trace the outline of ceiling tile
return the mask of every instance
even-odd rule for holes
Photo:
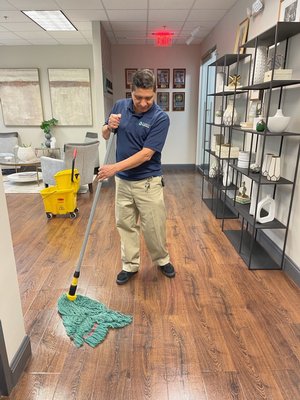
[[[188,15],[188,10],[149,10],[149,21],[184,21]]]
[[[48,36],[49,37],[43,38],[34,38],[28,39],[28,42],[33,45],[57,45],[59,44],[57,40]]]
[[[12,22],[28,22],[28,17],[19,11],[6,11],[0,10],[0,20],[2,24]],[[8,18],[5,18],[6,17]]]
[[[146,21],[147,19],[147,14],[146,10],[132,10],[129,12],[126,10],[107,10],[107,13],[110,21]]]
[[[227,10],[206,10],[208,9],[202,10],[198,10],[196,9],[192,11],[188,17],[188,20],[191,21],[196,21],[194,20],[203,21],[209,20],[212,21],[218,21],[225,15],[226,11]]]
[[[13,10],[16,8],[14,7],[5,0],[0,0],[0,10]]]
[[[193,4],[194,0],[183,0],[185,1],[179,0],[149,0],[149,9],[163,9],[167,10],[184,9],[189,9]]]
[[[96,9],[90,10],[77,10],[67,9],[65,10],[64,11],[65,15],[73,22],[74,22],[75,27],[77,21],[104,21],[108,19],[104,10],[94,10]]]
[[[227,10],[231,8],[236,2],[237,4],[237,0],[204,0],[206,1],[200,0],[196,0],[194,5],[193,8],[196,9],[222,9]]]
[[[113,21],[112,20],[111,25],[114,30],[124,30],[139,31],[145,29],[147,25],[146,22],[131,21],[127,22],[119,21]]]
[[[6,23],[5,25],[7,29],[8,30],[14,32],[44,32],[43,29],[36,24],[33,24],[29,22],[23,22],[25,23],[20,22],[17,22],[13,23]]]
[[[53,10],[57,9],[57,5],[56,1],[52,0],[42,0],[44,1],[38,0],[12,0],[8,1],[14,6],[19,9],[24,10]]]
[[[103,10],[102,2],[99,0],[87,0],[84,1],[80,0],[56,0],[57,4],[59,5],[61,9],[74,9],[85,10],[90,9],[97,10]]]
[[[107,10],[135,10],[146,10],[147,8],[147,0],[125,0],[127,1],[121,0],[102,0],[102,2],[104,6]]]

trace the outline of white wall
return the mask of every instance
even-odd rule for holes
[[[170,68],[170,79],[172,83],[172,68],[186,68],[186,89],[162,89],[170,93],[170,110],[172,110],[172,92],[185,92],[185,111],[175,112],[172,111],[168,112],[170,119],[170,128],[167,140],[162,155],[162,162],[165,164],[195,164],[196,154],[197,120],[198,94],[198,88],[200,61],[199,45],[183,46],[174,46],[167,48],[160,48],[152,46],[137,46],[139,45],[126,46],[114,45],[112,48],[112,63],[114,90],[114,100],[125,97],[125,82],[125,68],[152,68],[156,70],[158,68]]]
[[[200,54],[204,54],[211,48],[216,45],[219,56],[233,52],[236,32],[238,28],[239,23],[246,18],[246,9],[254,2],[251,0],[239,0],[211,33],[201,44]],[[299,237],[300,233],[300,172],[299,170],[294,198],[287,244],[286,253],[296,265],[300,267]],[[252,38],[276,24],[278,18],[279,0],[265,0],[264,12],[250,19],[248,39]],[[292,117],[292,118],[287,130],[299,132],[300,122],[300,88],[292,87],[285,92],[283,109],[284,114]],[[282,161],[282,167],[281,171],[282,175],[288,179],[292,179],[293,164],[296,156],[299,143],[299,139],[291,138],[287,138],[284,151],[286,155]],[[293,79],[300,79],[300,55],[298,50],[300,43],[300,34],[292,39],[289,55],[289,64],[293,71]],[[285,195],[285,188],[280,188],[280,200],[276,205],[276,212],[278,217],[286,216],[290,197]],[[275,230],[268,234],[273,241],[282,247],[283,231]],[[273,104],[271,115],[276,111]]]
[[[0,171],[0,202],[1,218],[0,241],[0,252],[1,256],[0,261],[0,319],[2,323],[5,343],[9,363],[10,363],[18,350],[25,336],[25,332],[17,277],[16,267],[12,243],[11,233],[8,216],[6,200],[5,198],[3,184],[2,175]]]
[[[57,139],[56,145],[61,148],[65,142],[83,142],[86,131],[99,132],[97,122],[100,118],[95,113],[96,109],[93,88],[94,79],[93,68],[93,55],[92,46],[47,46],[1,46],[0,68],[38,68],[39,70],[42,101],[44,115],[44,119],[48,119],[52,118],[50,96],[48,78],[48,68],[89,68],[91,77],[93,112],[93,126],[69,127],[55,127],[52,132],[53,136]],[[5,127],[3,121],[2,112],[0,112],[0,132],[18,131],[22,142],[26,144],[32,144],[33,147],[40,147],[44,140],[44,132],[38,127]]]

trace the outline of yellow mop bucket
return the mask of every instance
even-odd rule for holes
[[[61,190],[62,189],[71,189],[75,192],[77,193],[80,187],[80,177],[79,173],[77,169],[67,169],[69,170],[64,170],[57,172],[54,176],[56,184],[57,189]]]
[[[78,212],[77,203],[77,193],[79,189],[80,185],[80,177],[77,169],[73,169],[67,170],[63,170],[56,173],[54,177],[55,179],[56,185],[41,190],[40,193],[42,197],[47,218],[50,219],[56,215],[62,215],[69,214],[70,218],[76,218],[76,212]]]

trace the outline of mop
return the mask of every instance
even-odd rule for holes
[[[104,340],[108,332],[109,328],[120,328],[124,327],[132,322],[132,317],[112,310],[97,301],[81,295],[76,295],[77,286],[82,262],[86,248],[90,231],[94,216],[102,185],[102,181],[98,181],[97,188],[93,202],[82,246],[69,291],[61,296],[58,301],[58,311],[62,319],[67,334],[73,341],[77,348],[84,344],[84,342],[93,347],[95,347]],[[105,157],[104,164],[107,164],[115,134],[111,134],[108,145]]]

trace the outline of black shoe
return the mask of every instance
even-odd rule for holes
[[[139,271],[131,272],[130,272],[122,270],[117,276],[117,278],[116,283],[120,285],[125,284],[132,276],[138,272]]]
[[[160,268],[161,272],[166,276],[170,278],[174,277],[175,275],[175,271],[173,265],[170,263],[167,264],[162,266],[160,266]]]

